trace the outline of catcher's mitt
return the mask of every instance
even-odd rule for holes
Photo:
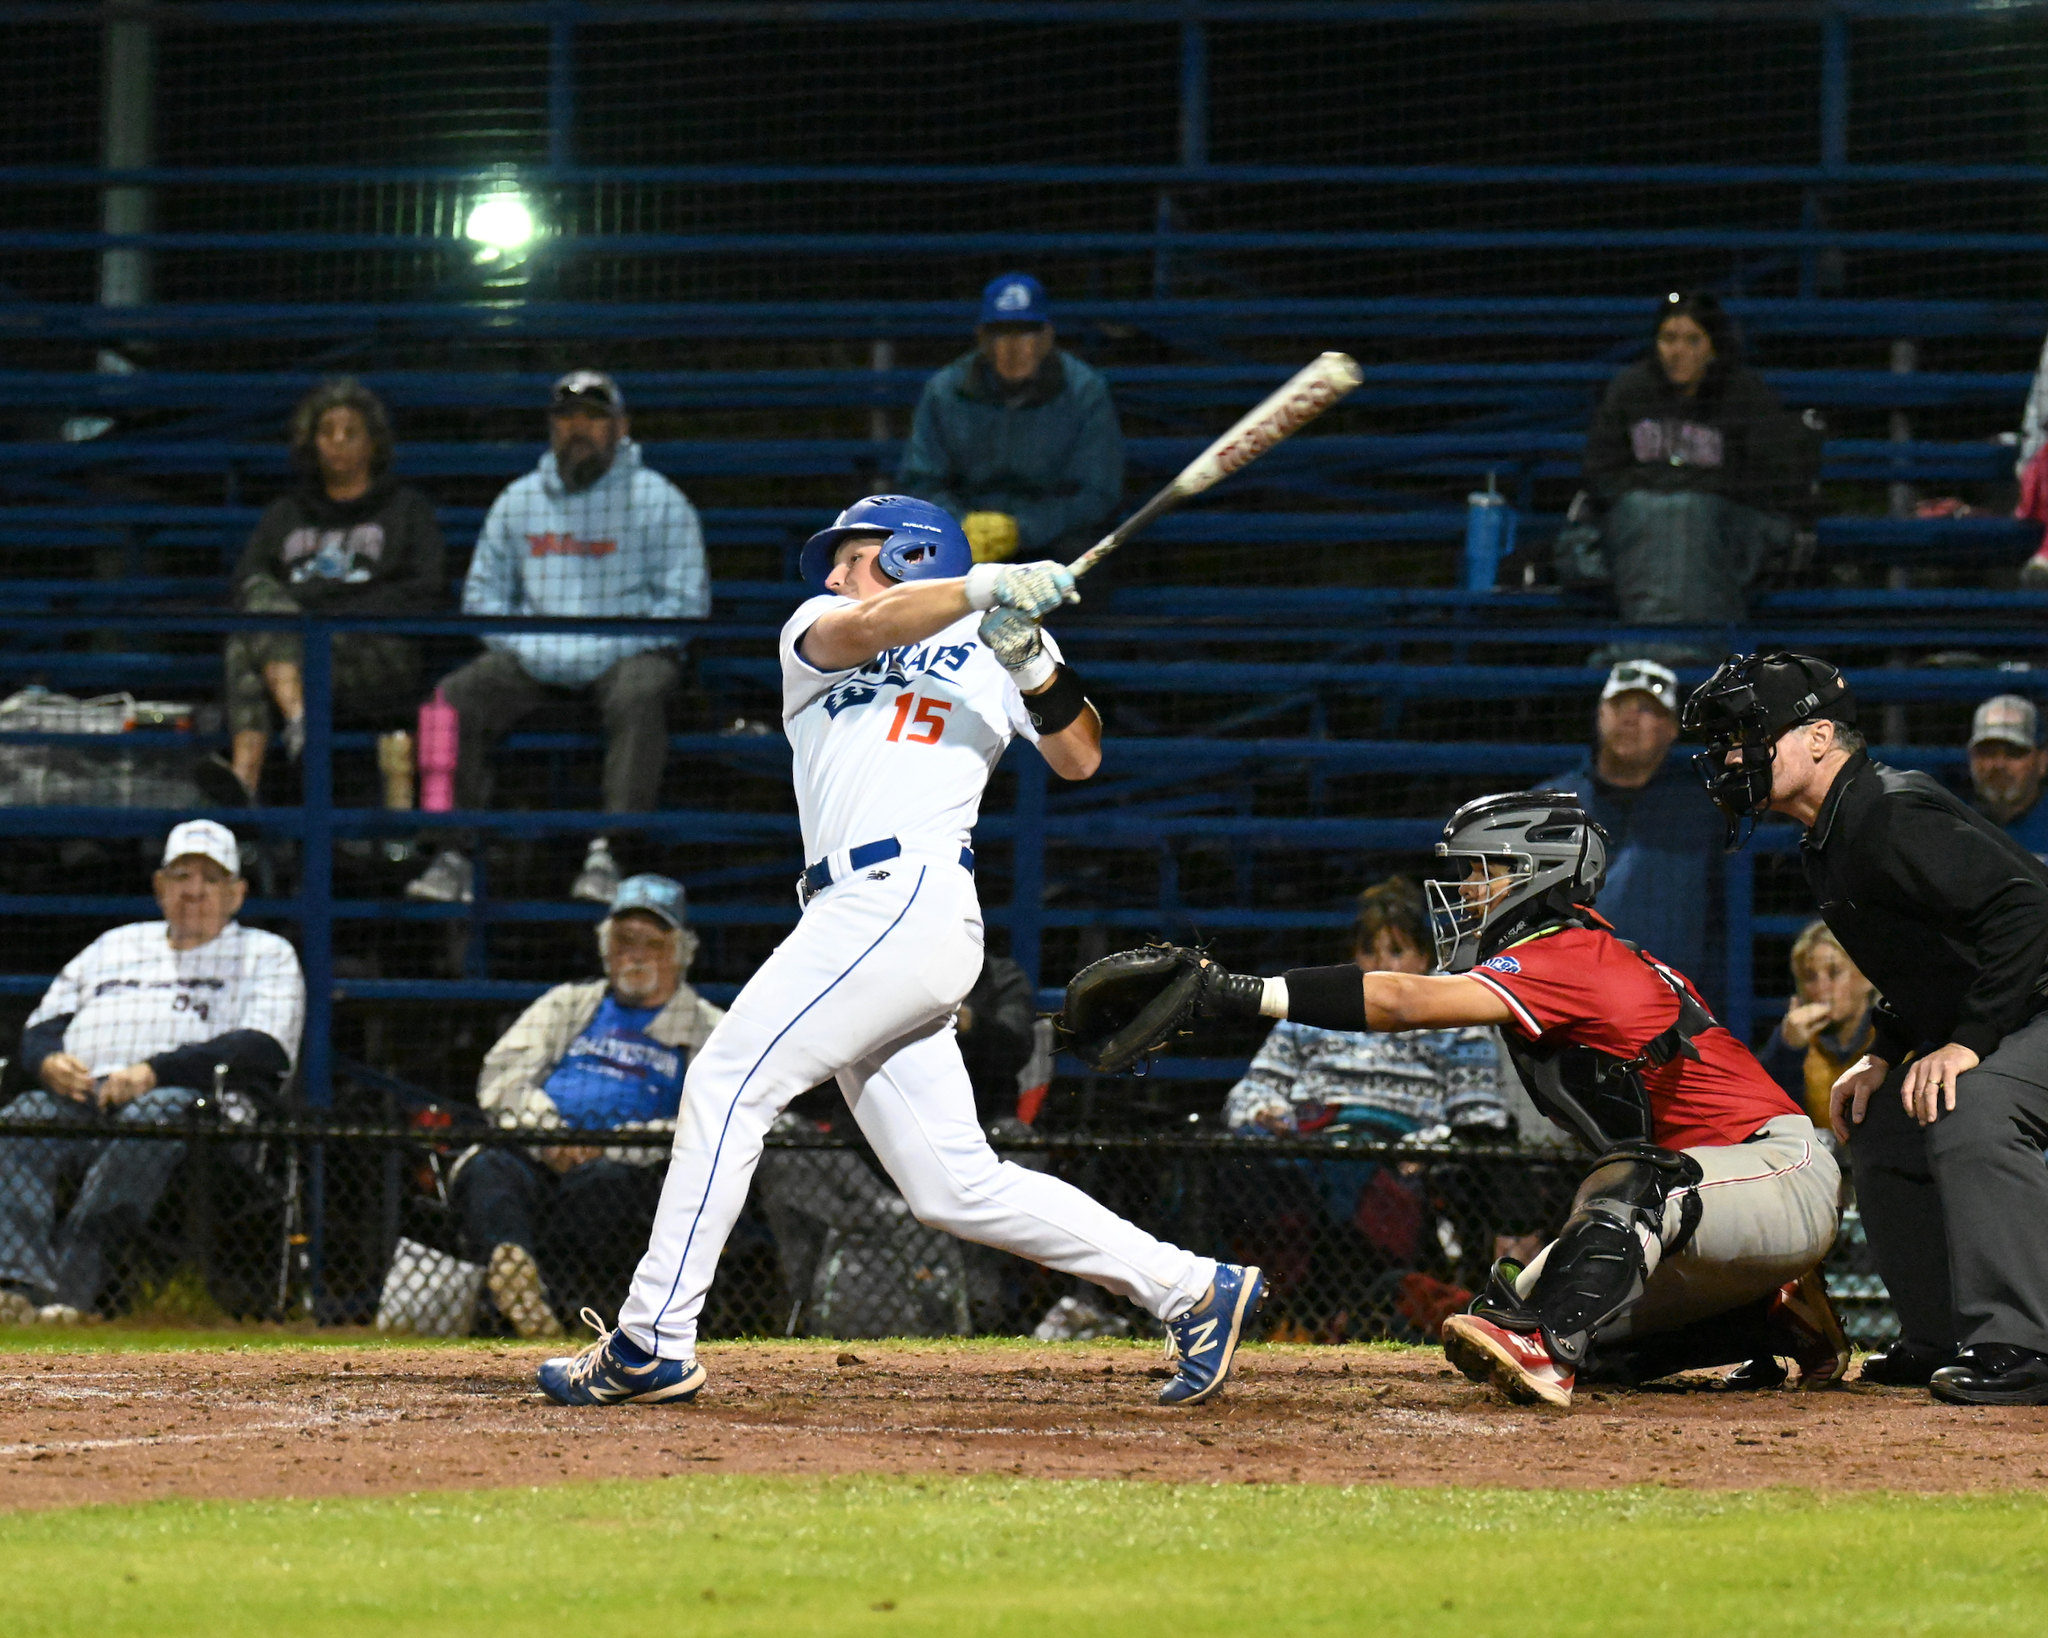
[[[1206,987],[1199,953],[1176,945],[1154,945],[1110,955],[1086,966],[1070,980],[1058,1024],[1078,1056],[1099,1073],[1119,1073],[1189,1030]]]

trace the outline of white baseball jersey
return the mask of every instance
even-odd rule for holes
[[[28,1027],[70,1013],[62,1050],[85,1063],[96,1078],[165,1051],[241,1029],[259,1030],[275,1039],[294,1060],[304,1022],[305,986],[295,952],[283,937],[232,923],[209,943],[184,952],[171,948],[166,921],[130,924],[104,933],[64,967],[27,1021]]]
[[[894,835],[908,850],[948,855],[969,843],[988,776],[1015,734],[1038,741],[1019,688],[976,631],[981,616],[972,612],[925,641],[887,650],[859,668],[821,671],[800,654],[798,641],[821,616],[849,601],[829,593],[805,601],[784,625],[779,644],[783,677],[785,730],[794,750],[794,782],[807,861]],[[1046,650],[1057,661],[1060,652],[1047,634]]]

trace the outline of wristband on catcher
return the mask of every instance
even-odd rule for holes
[[[1091,707],[1083,685],[1072,670],[1062,663],[1057,666],[1051,683],[1039,693],[1025,695],[1024,702],[1034,728],[1042,736],[1058,733],[1069,726]]]
[[[1284,985],[1285,1017],[1295,1022],[1332,1031],[1365,1032],[1371,1029],[1366,1014],[1361,971],[1352,963],[1290,971],[1277,983]]]

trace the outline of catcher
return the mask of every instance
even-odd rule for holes
[[[1451,1364],[1517,1402],[1569,1405],[1576,1379],[1641,1382],[1682,1370],[1749,1361],[1738,1377],[1751,1387],[1782,1384],[1781,1355],[1797,1363],[1802,1388],[1837,1381],[1850,1356],[1818,1271],[1837,1231],[1838,1168],[1808,1119],[1710,1012],[1686,978],[1620,938],[1592,909],[1607,868],[1605,833],[1565,796],[1513,792],[1476,799],[1452,815],[1435,850],[1444,867],[1427,888],[1440,974],[1417,976],[1332,965],[1263,978],[1230,973],[1192,951],[1162,947],[1110,956],[1075,975],[1061,1022],[1077,1053],[1112,1073],[1187,1030],[1197,1018],[1290,1018],[1326,1029],[1358,1031],[1498,1024],[1518,1073],[1539,1108],[1598,1154],[1559,1236],[1524,1267],[1503,1258],[1469,1311],[1446,1320],[1442,1341]]]

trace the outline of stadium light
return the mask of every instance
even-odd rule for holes
[[[472,207],[465,224],[465,236],[479,245],[477,260],[483,262],[515,256],[528,247],[537,235],[538,226],[531,208],[516,190],[494,192],[481,199]]]

